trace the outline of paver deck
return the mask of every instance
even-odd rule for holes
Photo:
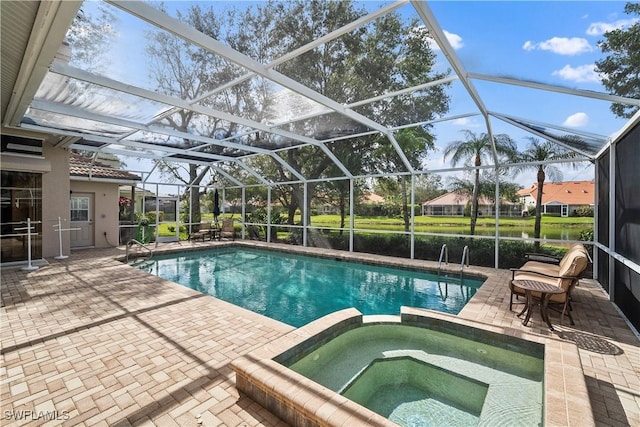
[[[292,327],[134,269],[114,259],[115,255],[124,255],[123,248],[75,251],[65,260],[49,259],[49,264],[32,273],[13,268],[2,268],[0,335],[2,341],[0,373],[1,425],[102,425],[213,426],[217,425],[276,426],[285,424],[247,397],[238,395],[230,362],[290,331]],[[552,314],[556,335],[577,342],[596,423],[603,426],[640,426],[640,342],[594,280],[584,280],[574,293],[574,326],[558,325],[558,317]],[[528,328],[508,308],[508,271],[485,269],[493,274],[493,280],[482,286],[459,315],[468,319],[545,335],[553,334],[539,317],[534,316]],[[220,242],[161,244],[163,250],[216,245]]]

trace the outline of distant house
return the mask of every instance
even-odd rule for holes
[[[378,204],[383,203],[385,202],[385,198],[379,195],[374,193],[367,192],[362,195],[361,199],[361,203],[366,204]]]
[[[339,208],[336,203],[325,203],[314,206],[316,213],[320,215],[336,215],[340,213]],[[364,204],[380,204],[384,203],[385,199],[381,196],[374,193],[366,192],[360,197],[359,203]]]
[[[471,206],[471,197],[463,195],[453,192],[449,192],[423,203],[422,208],[422,214],[428,216],[464,216],[465,208],[467,205]],[[521,207],[519,204],[503,200],[500,203],[500,216],[519,216],[521,213]],[[495,215],[495,209],[494,202],[485,197],[480,197],[479,200],[478,212],[479,216],[491,216]]]
[[[594,207],[595,199],[595,185],[594,181],[568,181],[564,182],[556,182],[544,183],[543,187],[542,204],[543,207],[542,212],[546,214],[558,214],[563,217],[569,216],[575,213],[578,209],[588,207]],[[517,195],[519,196],[525,211],[532,207],[536,206],[537,191],[538,189],[536,182],[531,187],[517,191]]]

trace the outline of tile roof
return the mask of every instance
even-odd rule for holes
[[[595,202],[595,185],[594,181],[567,181],[565,182],[554,182],[544,183],[543,188],[542,204],[557,203],[572,205],[593,205]],[[537,194],[537,183],[534,183],[531,187],[517,191],[518,196],[530,196],[536,200]]]
[[[78,177],[95,178],[113,180],[114,182],[127,181],[141,181],[141,177],[127,171],[114,168],[105,164],[82,156],[76,153],[70,153],[69,162],[69,172],[71,177]]]

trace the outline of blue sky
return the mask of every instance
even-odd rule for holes
[[[631,24],[629,17],[623,13],[625,2],[611,1],[571,1],[551,2],[501,1],[485,2],[435,1],[429,5],[467,71],[471,72],[511,77],[579,89],[606,92],[593,68],[595,61],[604,57],[597,44],[605,30]],[[625,121],[614,117],[606,102],[480,81],[473,82],[489,110],[607,136],[611,135],[621,127]],[[110,72],[130,83],[139,83],[145,79],[147,72],[139,58],[144,54],[144,43],[135,41],[141,39],[147,25],[131,16],[118,22],[112,56],[120,59]],[[462,129],[468,129],[477,133],[486,131],[482,117],[475,117],[434,126],[440,151],[450,140],[463,139]],[[477,111],[473,103],[459,83],[452,88],[451,114]],[[527,142],[524,138],[527,133],[493,118],[492,125],[495,133],[509,133],[523,149]],[[585,165],[577,170],[568,169],[564,179],[592,179],[592,169]],[[218,8],[234,7],[241,9],[256,2],[218,2],[200,2]],[[448,167],[440,152],[433,153],[428,165],[433,168]],[[408,4],[398,10],[405,17],[417,16],[412,6]],[[191,2],[165,2],[169,10],[187,7]],[[531,174],[519,176],[515,181],[528,186],[534,178]],[[361,2],[366,8],[373,10],[386,3],[374,2]],[[449,67],[442,54],[439,67]],[[129,158],[127,165],[132,169],[137,169]]]

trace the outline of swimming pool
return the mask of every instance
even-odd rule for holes
[[[158,256],[141,264],[140,268],[164,279],[177,283],[296,327],[301,326],[330,313],[352,306],[364,314],[399,314],[401,305],[430,309],[452,314],[457,314],[481,285],[484,279],[467,277],[463,279],[440,277],[436,274],[406,269],[392,268],[282,252],[239,247],[227,247],[201,251],[194,251]]]

